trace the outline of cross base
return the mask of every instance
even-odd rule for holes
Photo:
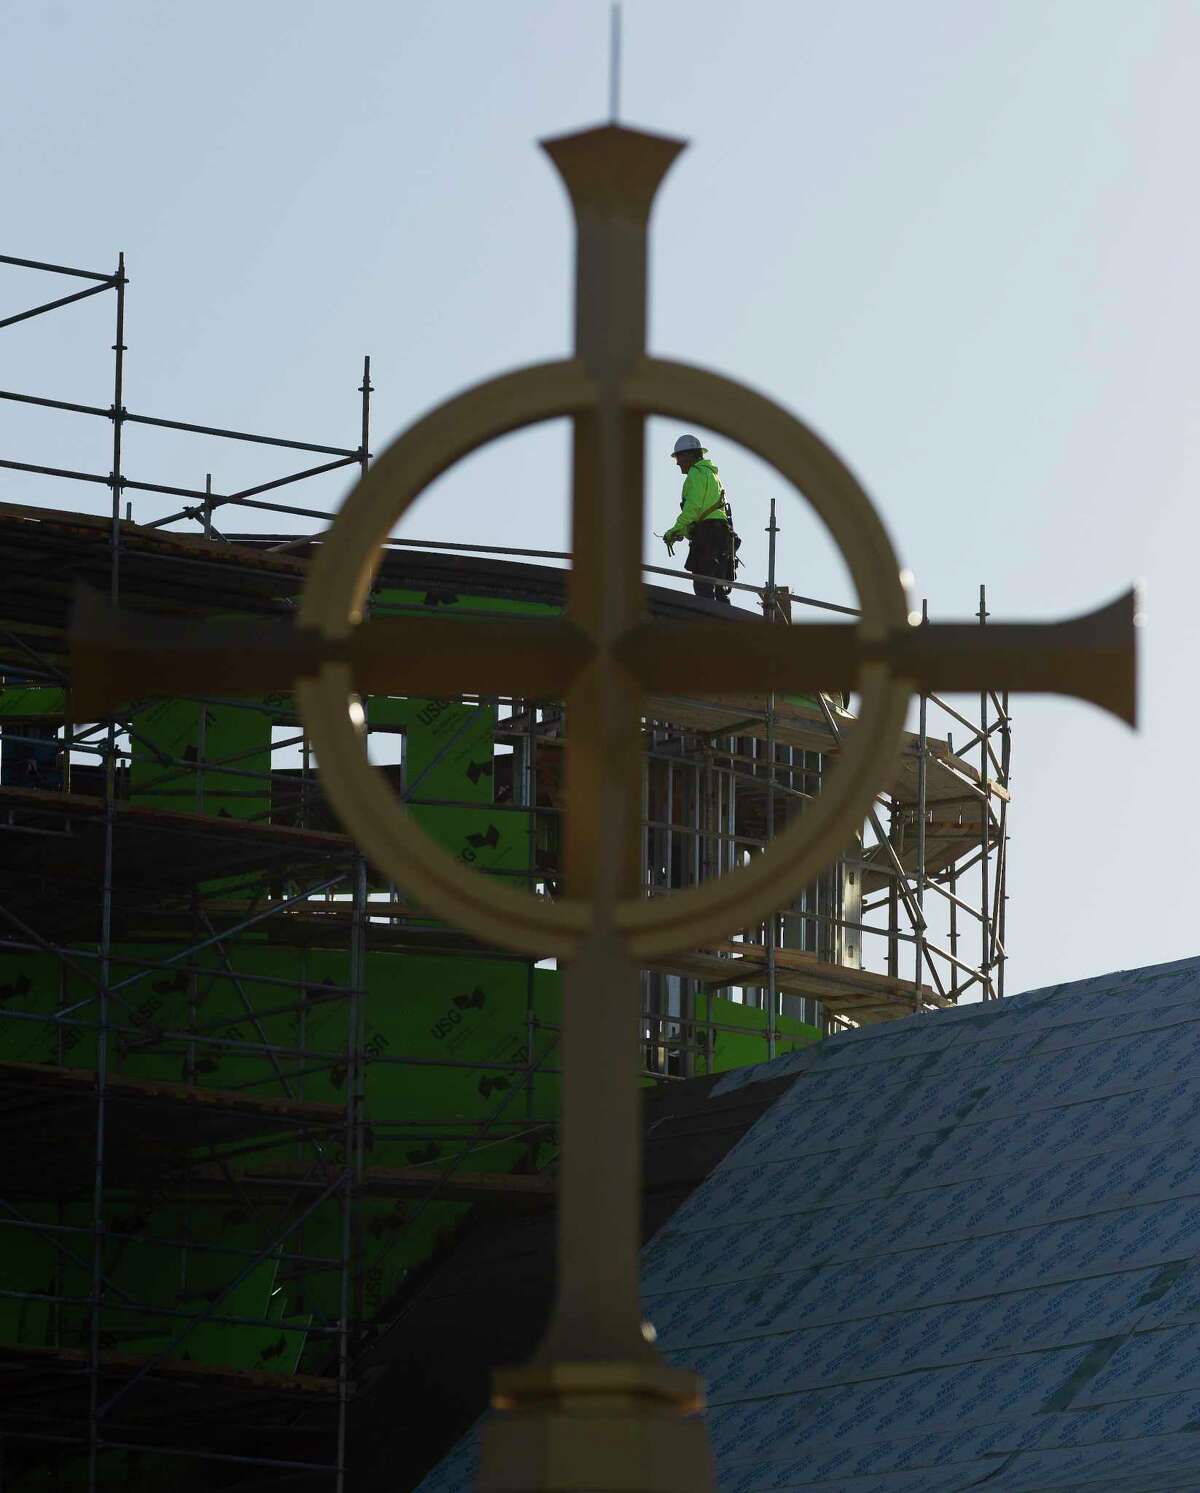
[[[484,1428],[478,1493],[712,1493],[717,1483],[704,1422],[696,1414],[703,1406],[699,1380],[690,1373],[644,1362],[553,1363],[497,1373],[494,1400],[497,1411]]]

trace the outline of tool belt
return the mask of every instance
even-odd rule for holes
[[[693,525],[689,539],[689,548],[684,568],[698,575],[705,575],[720,579],[733,580],[735,575],[737,546],[740,542],[727,522],[700,519]]]

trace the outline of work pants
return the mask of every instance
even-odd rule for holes
[[[731,525],[721,520],[714,519],[698,522],[691,531],[689,552],[684,567],[694,574],[693,589],[697,596],[729,604],[729,588],[715,582],[734,580],[734,557]]]

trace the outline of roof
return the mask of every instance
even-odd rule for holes
[[[1200,959],[1193,958],[862,1029],[721,1080],[712,1094],[790,1072],[795,1080],[643,1251],[645,1303],[668,1360],[704,1374],[721,1493],[798,1489],[811,1493],[1036,1493],[1040,1490],[1141,1493],[1200,1488],[1200,1146]],[[464,1443],[422,1486],[422,1493],[468,1489],[473,1447]]]

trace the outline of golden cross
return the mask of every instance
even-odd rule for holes
[[[492,1493],[573,1488],[700,1493],[713,1482],[702,1422],[684,1416],[701,1402],[694,1376],[666,1368],[643,1329],[638,1294],[640,1155],[638,1031],[641,957],[686,949],[767,916],[841,853],[893,764],[912,691],[1047,690],[1085,698],[1134,721],[1133,593],[1090,616],[1054,624],[910,626],[897,556],[867,496],[843,462],[806,425],[762,395],[706,371],[646,355],[647,225],[654,195],[683,142],[611,126],[545,142],[571,197],[577,228],[575,355],[489,380],[442,405],[403,434],[363,477],[321,542],[296,623],[177,624],[113,610],[94,594],[79,598],[72,645],[73,717],[84,721],[149,692],[295,690],[328,796],[367,856],[432,911],[488,942],[565,960],[558,1298],[552,1325],[532,1365],[497,1376],[497,1415],[487,1430],[481,1486]],[[812,504],[845,554],[862,608],[859,623],[774,627],[734,619],[672,623],[645,620],[641,566],[644,419],[657,412],[724,432],[774,465]],[[707,694],[857,688],[863,705],[828,790],[751,865],[670,899],[643,900],[640,839],[643,695],[686,688]],[[347,704],[354,693],[479,693],[566,702],[565,899],[540,900],[472,873],[422,835],[371,768]],[[383,541],[422,490],[453,462],[501,434],[564,415],[574,427],[571,569],[564,618],[487,620],[432,616],[362,621]]]

